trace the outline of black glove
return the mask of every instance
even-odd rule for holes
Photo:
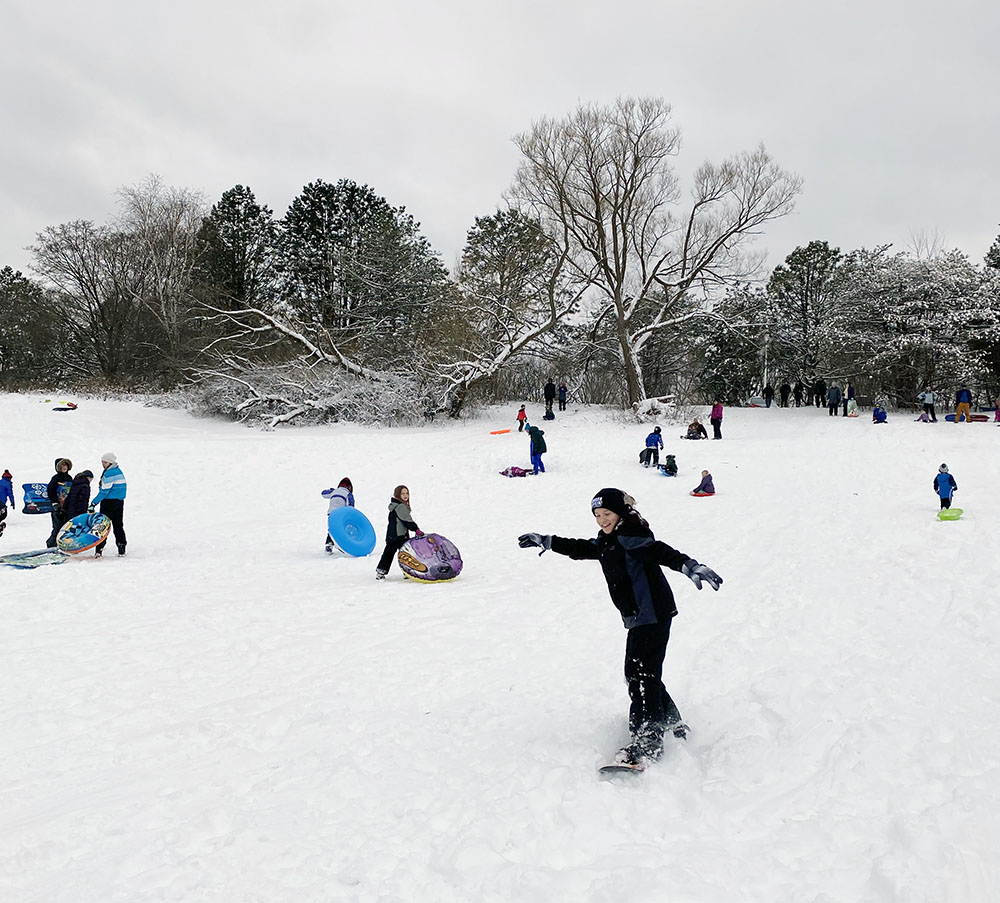
[[[95,510],[93,504],[90,504],[87,509],[87,513],[92,514],[93,514]]]
[[[538,555],[544,554],[544,551],[551,549],[552,541],[552,536],[535,533],[526,533],[518,536],[518,543],[521,548],[539,547],[542,551]]]
[[[682,574],[690,579],[699,590],[702,590],[702,580],[717,591],[724,580],[710,568],[703,564],[698,563],[695,559],[688,559],[683,565],[681,570]]]

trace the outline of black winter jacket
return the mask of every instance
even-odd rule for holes
[[[407,537],[410,531],[415,531],[419,529],[416,523],[410,519],[412,515],[407,504],[394,498],[389,501],[389,510],[386,537],[386,542],[392,542]]]
[[[73,476],[67,473],[62,473],[57,471],[49,481],[47,489],[47,497],[52,502],[54,509],[60,507],[59,492],[59,486],[66,483],[70,488],[73,481]],[[69,492],[68,488],[63,490],[65,494]]]
[[[612,600],[621,615],[626,629],[657,623],[673,617],[677,612],[671,589],[660,568],[664,566],[679,572],[689,557],[655,538],[651,530],[639,524],[620,523],[609,535],[602,532],[594,539],[574,539],[552,536],[552,550],[577,560],[595,559],[600,561]]]
[[[74,479],[64,506],[64,513],[68,520],[87,512],[90,500],[90,483],[86,477],[77,475]]]

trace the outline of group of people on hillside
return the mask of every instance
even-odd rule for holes
[[[101,457],[102,468],[97,495],[91,500],[91,485],[95,474],[89,469],[80,470],[74,477],[70,472],[74,466],[69,458],[55,459],[55,472],[47,484],[46,495],[51,505],[51,531],[45,543],[47,548],[56,548],[58,532],[69,521],[82,514],[93,513],[96,506],[100,505],[100,513],[110,519],[119,557],[126,555],[127,539],[124,526],[124,507],[127,491],[127,483],[114,452],[107,452]],[[16,510],[12,484],[13,478],[9,470],[5,470],[0,485],[0,525],[6,517],[8,500],[12,509]],[[95,556],[101,557],[107,543],[106,539],[95,548]]]

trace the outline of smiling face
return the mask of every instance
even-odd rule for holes
[[[405,503],[409,503],[410,497],[409,489],[404,486],[400,492],[400,500]]]
[[[621,519],[620,515],[608,509],[601,507],[592,509],[596,521],[601,530],[606,534],[612,532]]]

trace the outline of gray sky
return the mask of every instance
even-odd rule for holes
[[[616,4],[590,1],[340,0],[123,2],[50,0],[43,3],[5,3],[0,74],[0,264],[26,270],[31,257],[24,249],[44,227],[80,218],[104,222],[116,208],[115,190],[157,172],[166,183],[202,192],[210,203],[235,184],[245,184],[280,217],[306,182],[351,178],[409,210],[450,268],[475,217],[495,211],[519,161],[511,137],[542,116],[565,116],[580,102],[608,102],[619,96],[659,95],[670,103],[685,139],[677,167],[683,172],[762,142],[779,164],[805,178],[796,213],[772,225],[761,241],[772,267],[797,245],[820,238],[846,249],[891,242],[902,251],[920,233],[966,251],[978,264],[1000,229],[1000,10],[984,0],[794,3],[783,0],[621,0]]]

